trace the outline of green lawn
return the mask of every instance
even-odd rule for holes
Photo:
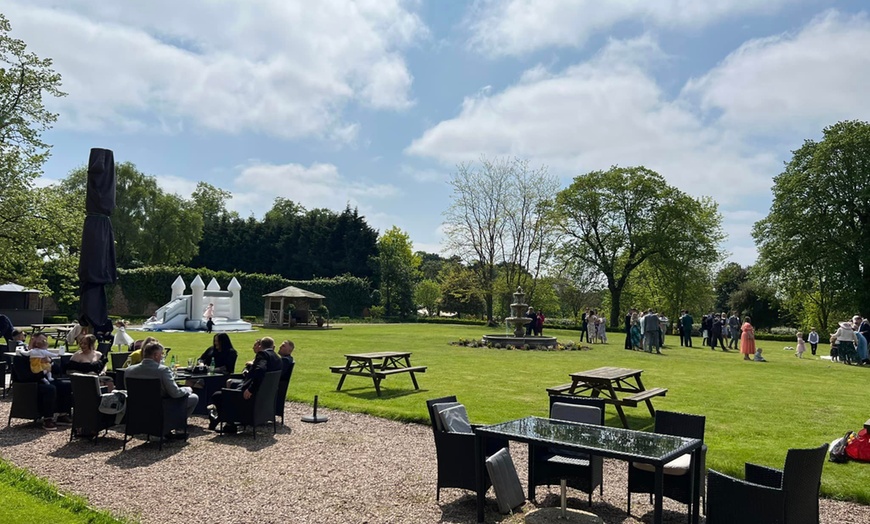
[[[586,351],[517,351],[449,346],[451,341],[482,336],[487,330],[474,326],[398,324],[353,325],[330,331],[270,330],[230,335],[240,354],[240,362],[250,359],[253,339],[269,335],[279,341],[290,337],[296,344],[296,365],[287,398],[311,403],[317,394],[323,406],[405,420],[428,421],[424,400],[454,393],[467,407],[473,423],[492,423],[530,415],[546,415],[547,400],[546,387],[569,382],[568,373],[603,366],[637,367],[644,370],[643,379],[647,387],[668,387],[668,395],[654,399],[656,408],[701,414],[707,417],[706,441],[709,446],[708,466],[740,477],[745,460],[781,468],[788,447],[814,447],[842,435],[847,430],[858,430],[870,415],[864,395],[870,378],[870,369],[822,361],[806,354],[803,360],[782,349],[787,343],[758,341],[769,363],[744,362],[739,354],[714,352],[707,348],[679,348],[676,336],[669,336],[664,356],[622,350],[622,336],[611,333],[611,343]],[[429,366],[427,373],[418,376],[422,391],[414,391],[408,375],[395,375],[382,382],[383,397],[377,397],[370,379],[349,376],[341,393],[334,390],[339,377],[329,372],[329,366],[344,364],[343,353],[408,349],[413,352],[412,364]],[[846,464],[826,463],[821,491],[827,496],[870,503],[870,466],[854,462]],[[204,333],[157,333],[157,337],[185,362],[188,357],[197,357],[210,343],[211,336]],[[645,407],[626,408],[632,429],[651,429],[653,423]],[[562,341],[577,340],[578,332],[549,330]],[[620,426],[616,412],[609,408],[607,425]]]
[[[117,520],[107,513],[93,510],[88,507],[85,500],[79,497],[61,495],[51,484],[0,459],[0,501],[0,522],[7,524],[27,524],[35,522],[51,522],[55,524],[119,524],[123,521]]]

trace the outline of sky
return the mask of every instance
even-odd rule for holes
[[[40,184],[52,183],[86,162],[91,146],[113,149],[117,161],[130,161],[166,189],[188,198],[200,179],[234,194],[228,208],[258,218],[281,196],[311,209],[356,207],[371,226],[383,232],[395,224],[410,235],[415,250],[442,253],[443,213],[451,203],[449,179],[458,164],[506,156],[528,159],[533,167],[545,166],[566,187],[575,176],[612,166],[645,165],[691,196],[713,196],[722,211],[728,259],[747,266],[757,257],[750,229],[770,209],[772,181],[804,140],[820,138],[824,127],[846,119],[870,120],[870,5],[863,1],[803,0],[476,0],[205,0],[129,2],[86,0],[4,0],[1,10],[12,23],[12,34],[41,56],[52,58],[68,96],[45,101],[60,119],[43,138],[54,147]]]

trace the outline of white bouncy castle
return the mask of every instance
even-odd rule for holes
[[[211,316],[213,323],[212,331],[245,331],[253,329],[251,324],[241,320],[240,293],[241,286],[234,276],[224,291],[217,282],[213,277],[207,287],[198,274],[190,285],[191,294],[185,296],[186,285],[180,274],[171,286],[171,300],[156,311],[153,317],[143,324],[143,329],[160,331],[167,330],[181,330],[194,331],[206,329],[208,317]]]

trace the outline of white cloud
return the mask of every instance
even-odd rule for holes
[[[341,174],[335,165],[327,163],[314,163],[309,166],[294,163],[276,164],[253,162],[248,165],[239,167],[240,173],[234,182],[235,187],[231,207],[244,216],[253,211],[257,215],[261,215],[272,206],[273,198],[280,197],[287,198],[309,209],[325,208],[340,212],[349,204],[353,207],[358,207],[366,216],[377,215],[370,202],[396,197],[399,193],[399,189],[391,185],[351,180]]]
[[[313,9],[308,2],[279,0],[210,2],[205,0],[174,2],[167,0],[114,4],[90,0],[69,0],[60,6],[51,0],[11,0],[4,3],[4,12],[13,23],[13,33],[41,56],[54,58],[54,68],[62,74],[68,97],[50,104],[62,115],[57,127],[127,131],[153,129],[164,132],[180,129],[186,121],[200,128],[231,133],[251,131],[287,138],[314,136],[346,141],[354,139],[358,125],[343,120],[343,108],[352,103],[379,109],[401,110],[412,104],[410,93],[412,77],[400,51],[428,32],[421,20],[400,0],[322,0]]]
[[[158,175],[154,177],[158,185],[165,191],[169,193],[173,193],[185,199],[189,199],[196,188],[198,182],[173,175]]]
[[[434,158],[448,164],[479,159],[480,155],[495,156],[511,155],[530,159],[533,164],[544,164],[561,175],[573,175],[596,169],[606,169],[613,165],[643,165],[659,172],[672,184],[694,195],[714,194],[721,203],[742,195],[766,191],[779,165],[774,155],[749,148],[739,136],[703,122],[683,100],[670,100],[645,68],[644,58],[655,60],[661,56],[660,50],[648,37],[626,42],[611,42],[593,59],[553,73],[537,68],[501,92],[464,99],[460,114],[429,129],[405,150],[409,154]]]
[[[748,133],[772,133],[790,130],[804,136],[808,133],[817,134],[821,128],[843,119],[870,119],[870,100],[867,96],[870,74],[870,18],[866,13],[849,17],[829,10],[796,33],[749,41],[728,56],[722,63],[706,74],[689,82],[683,92],[686,97],[695,98],[702,109],[721,114],[720,122]]]
[[[592,35],[606,32],[617,24],[629,21],[641,21],[648,26],[659,28],[675,28],[695,30],[727,18],[750,13],[772,13],[789,3],[798,3],[805,0],[718,0],[714,2],[706,0],[548,0],[544,2],[536,0],[479,0],[465,21],[472,34],[469,43],[472,47],[493,55],[517,55],[553,46],[581,47]]]

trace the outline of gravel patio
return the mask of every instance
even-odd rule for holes
[[[304,424],[298,420],[312,411],[310,405],[287,403],[285,424],[274,436],[268,431],[254,441],[249,434],[222,437],[207,430],[204,417],[192,417],[188,442],[170,442],[159,452],[156,444],[136,439],[122,452],[122,434],[112,431],[96,445],[85,441],[69,441],[69,426],[52,433],[19,419],[0,430],[0,452],[3,458],[57,484],[62,490],[87,496],[92,505],[146,523],[178,522],[267,523],[474,523],[476,502],[472,493],[453,489],[442,490],[441,503],[435,503],[435,450],[430,427],[403,423],[360,414],[321,409],[331,419],[325,424]],[[634,495],[631,518],[625,512],[625,463],[606,460],[604,499],[595,494],[592,510],[608,523],[651,522],[652,508],[644,495]],[[870,523],[870,506],[822,499],[822,523]],[[496,511],[494,495],[490,490],[486,522],[523,523],[523,513],[502,517]],[[685,507],[665,499],[666,522],[686,522]],[[526,446],[512,443],[511,451],[521,480],[525,478]],[[538,488],[538,505],[558,505],[558,485],[549,490]],[[585,494],[569,490],[569,506],[588,510]],[[0,402],[0,420],[6,421],[10,401]],[[533,510],[537,505],[527,502],[522,512]]]

